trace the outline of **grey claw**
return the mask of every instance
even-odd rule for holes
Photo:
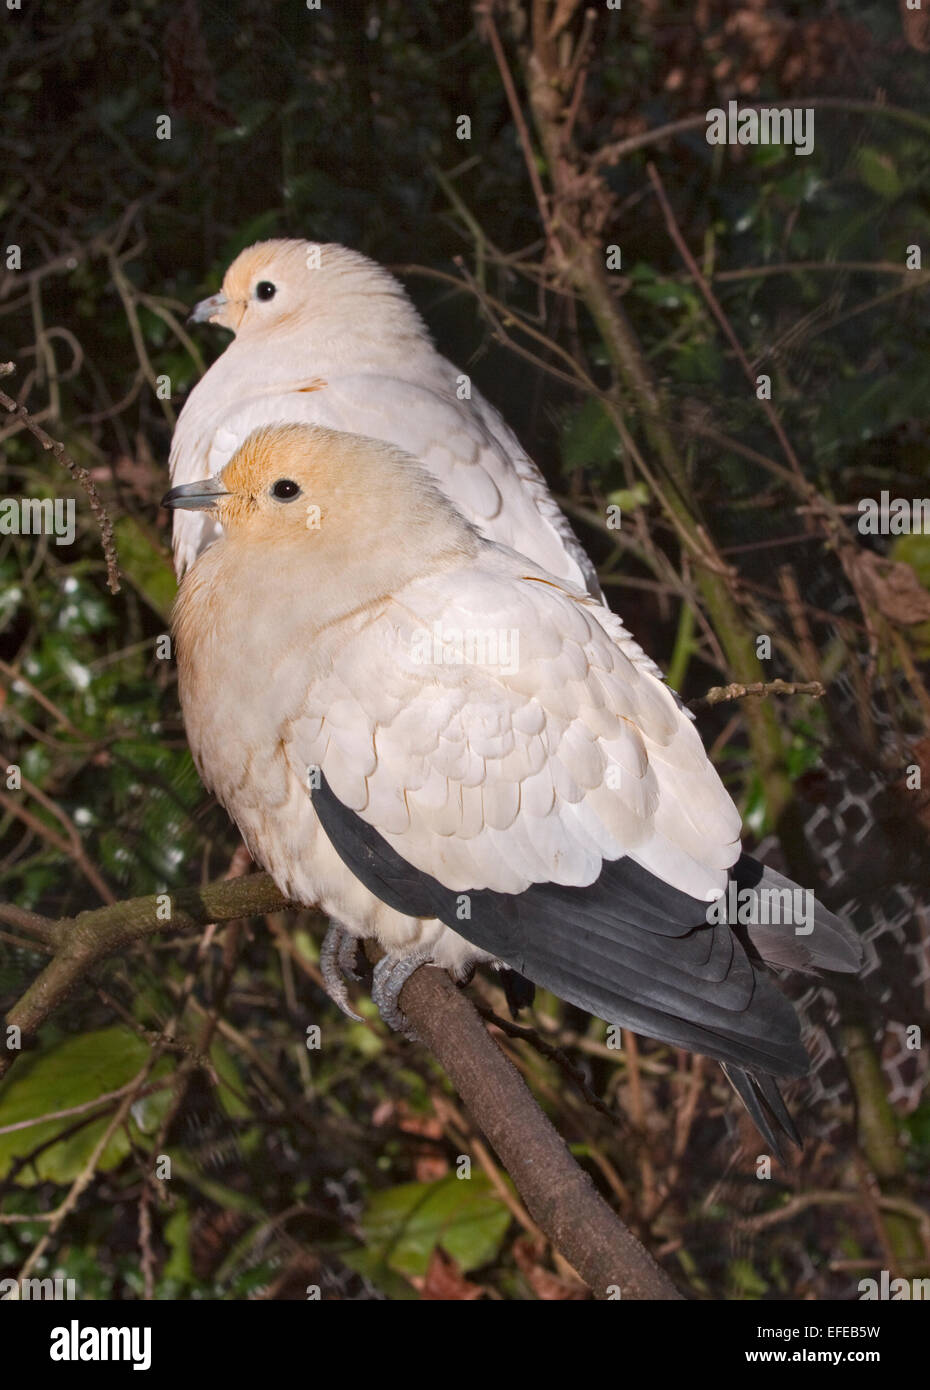
[[[356,982],[361,981],[362,975],[358,968],[358,952],[361,945],[361,939],[342,929],[342,935],[337,954],[337,962],[339,970],[344,977]]]
[[[362,1018],[350,1005],[344,975],[356,980],[360,977],[356,974],[358,938],[347,932],[338,922],[331,920],[320,950],[320,966],[326,993],[347,1017],[358,1022],[364,1022]]]
[[[411,1041],[420,1041],[399,1006],[399,997],[407,981],[420,966],[431,962],[431,952],[424,948],[403,956],[387,954],[378,961],[374,968],[371,996],[384,1022],[393,1030],[401,1033]]]

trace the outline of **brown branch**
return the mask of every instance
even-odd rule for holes
[[[861,1192],[818,1191],[795,1195],[779,1207],[756,1215],[738,1219],[738,1229],[757,1234],[816,1206],[860,1205],[862,1196]],[[876,1198],[879,1207],[884,1210],[907,1216],[916,1222],[920,1228],[925,1244],[925,1254],[930,1254],[930,1215],[915,1203],[898,1197],[887,1197],[882,1195]]]
[[[0,673],[13,684],[18,684],[50,714],[54,717],[64,730],[80,741],[86,737],[73,723],[64,712],[57,706],[36,686],[28,678],[22,671],[0,659]]]
[[[710,688],[705,695],[688,702],[688,708],[693,710],[747,697],[767,698],[770,694],[789,695],[806,694],[818,699],[826,694],[825,686],[819,681],[799,682],[787,682],[779,678],[770,682],[745,684],[734,683]]]
[[[198,890],[187,889],[170,895],[170,916],[166,921],[163,909],[164,895],[129,900],[45,925],[42,937],[56,948],[54,956],[6,1016],[7,1027],[19,1027],[24,1040],[35,1036],[38,1029],[98,962],[122,949],[165,931],[188,931],[241,917],[277,910],[289,904],[267,874],[257,874],[234,880],[222,880]],[[10,1069],[18,1053],[13,1049],[0,1051],[0,1077]]]
[[[471,1003],[443,971],[427,966],[415,972],[400,994],[400,1005],[418,1036],[442,1064],[478,1127],[484,1132],[516,1186],[532,1218],[599,1298],[608,1298],[610,1288],[619,1288],[624,1299],[679,1299],[676,1288],[595,1189],[588,1175],[581,1169],[507,1057],[488,1032]]]
[[[23,1120],[0,1126],[0,1136],[20,1131],[60,1119],[85,1114],[122,1097],[129,1092],[138,1092],[137,1082],[133,1080],[122,1087],[99,1095],[90,1100],[67,1108],[46,1112]],[[168,1082],[154,1082],[133,1098],[154,1093],[166,1087]]]
[[[37,835],[45,840],[62,856],[73,860],[92,887],[106,903],[114,903],[114,896],[84,851],[75,827],[65,836],[60,835],[22,804],[16,796],[0,791],[0,806],[10,815],[19,820]],[[50,799],[40,793],[37,798],[42,805],[60,820],[65,816]]]
[[[11,415],[20,420],[42,447],[51,453],[85,492],[101,533],[101,541],[107,568],[107,584],[112,594],[120,591],[118,560],[113,535],[112,522],[101,500],[88,470],[77,464],[61,443],[47,434],[23,405],[19,404],[4,392],[0,390],[0,403]],[[0,376],[7,376],[16,370],[12,362],[0,363]]]
[[[874,101],[838,97],[788,98],[780,97],[777,102],[779,106],[789,108],[807,108],[843,111],[856,114],[881,115],[918,128],[926,134],[930,127],[930,120],[904,108]],[[591,166],[596,167],[616,163],[628,154],[671,137],[707,127],[707,113],[703,112],[686,117],[603,146],[591,156]],[[748,110],[776,104],[772,101],[740,102],[740,108]]]
[[[531,138],[499,34],[493,16],[491,3],[480,3],[474,7],[479,20],[479,33],[482,27],[490,41],[520,142],[528,174],[548,242],[561,254],[558,238],[554,229],[547,200],[537,166]]]
[[[57,939],[56,934],[57,924],[52,920],[12,904],[0,903],[0,921],[17,927],[35,937],[45,944],[51,944]]]
[[[930,271],[911,271],[905,262],[823,260],[819,261],[799,261],[767,264],[712,272],[707,278],[711,281],[730,283],[759,278],[767,278],[775,275],[820,272],[837,274],[854,273],[884,274],[907,277],[909,285],[916,288],[930,280]],[[687,279],[686,273],[682,272],[674,278]]]
[[[542,1057],[554,1063],[572,1082],[587,1103],[615,1124],[624,1125],[628,1124],[627,1118],[604,1103],[588,1083],[583,1071],[572,1060],[564,1048],[553,1046],[544,1040],[536,1029],[503,1018],[488,1006],[478,1003],[475,1008],[482,1018],[510,1038],[526,1042]]]
[[[535,1223],[602,1300],[616,1287],[626,1299],[679,1299],[672,1283],[606,1203],[537,1104],[519,1074],[486,1029],[470,1000],[439,969],[422,967],[406,984],[399,1000],[414,1030],[443,1066],[467,1107],[508,1172]],[[5,1024],[20,1027],[24,1038],[30,1038],[99,960],[166,930],[183,931],[276,911],[289,905],[268,874],[257,873],[170,895],[170,917],[164,921],[163,895],[127,901],[43,926],[42,933],[55,948],[55,955],[8,1015]],[[89,1181],[100,1146],[53,1217],[43,1250]],[[126,1093],[106,1130],[108,1138],[122,1122],[133,1097]],[[9,1068],[16,1052],[0,1053],[0,1075]],[[151,1066],[147,1066],[131,1085],[146,1085]],[[34,1250],[27,1266],[34,1267],[37,1254]]]

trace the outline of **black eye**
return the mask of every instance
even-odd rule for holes
[[[271,496],[280,501],[290,501],[297,497],[301,492],[300,486],[294,481],[287,479],[279,479],[274,483],[270,489]]]
[[[256,285],[255,294],[258,299],[262,301],[269,301],[275,296],[277,287],[271,282],[267,281],[261,281]]]

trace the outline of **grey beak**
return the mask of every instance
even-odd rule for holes
[[[223,309],[228,304],[228,299],[222,292],[218,293],[197,303],[188,318],[188,323],[209,321],[212,317]]]
[[[218,498],[230,495],[224,488],[218,478],[208,478],[173,488],[162,498],[161,506],[170,509],[210,510],[215,507]]]

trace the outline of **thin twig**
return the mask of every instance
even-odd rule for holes
[[[820,681],[798,682],[787,682],[779,678],[769,682],[761,682],[746,684],[733,683],[726,686],[711,687],[704,696],[688,701],[688,709],[695,709],[713,706],[724,702],[747,697],[765,698],[772,694],[789,695],[805,694],[820,699],[826,694],[826,688]]]
[[[556,251],[561,255],[561,249],[552,226],[548,203],[539,173],[529,131],[523,113],[509,66],[492,13],[490,4],[478,4],[475,11],[483,22],[483,26],[491,45],[518,134],[532,188],[547,239]]]
[[[686,117],[603,146],[591,158],[592,168],[615,163],[626,155],[671,137],[707,128],[707,111]],[[930,129],[930,121],[914,112],[885,103],[849,98],[815,97],[811,98],[779,99],[779,105],[790,109],[797,108],[829,109],[858,114],[879,115],[898,120],[922,130],[926,134]],[[740,102],[740,109],[755,110],[770,104],[764,101]]]
[[[736,334],[713,291],[691,252],[677,223],[669,200],[655,164],[650,161],[647,165],[647,173],[653,185],[663,213],[669,233],[714,317],[730,344],[749,382],[755,384],[754,373]],[[803,478],[803,470],[771,400],[761,399],[760,403],[775,432],[787,460],[797,476]]]
[[[101,540],[107,568],[107,582],[110,592],[115,594],[120,590],[118,560],[113,535],[112,522],[101,500],[88,470],[77,464],[61,442],[54,440],[37,422],[33,415],[4,392],[0,390],[0,403],[11,415],[20,420],[44,449],[51,452],[57,460],[86,493],[101,534]],[[0,363],[0,376],[9,375],[15,371],[15,363]]]
[[[165,1088],[170,1083],[166,1081],[153,1082],[139,1091],[136,1080],[134,1080],[115,1090],[103,1093],[83,1103],[55,1111],[43,1113],[30,1118],[0,1126],[0,1136],[16,1132],[57,1120],[85,1114],[133,1092],[137,1098],[154,1093]]]
[[[505,1019],[488,1006],[476,1002],[477,1012],[488,1022],[511,1038],[524,1041],[543,1057],[555,1063],[577,1088],[586,1102],[613,1122],[625,1125],[629,1123],[626,1116],[605,1104],[589,1085],[584,1074],[562,1047],[549,1045],[534,1028]]]

